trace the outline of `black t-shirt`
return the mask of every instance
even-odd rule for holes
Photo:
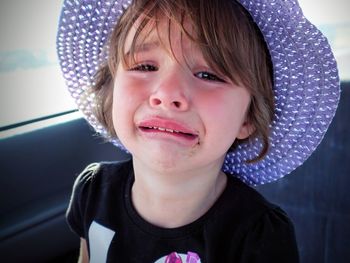
[[[164,262],[214,263],[227,262],[274,262],[293,263],[298,262],[298,255],[293,226],[284,212],[279,208],[268,202],[256,191],[232,176],[228,176],[227,185],[223,193],[212,207],[199,219],[185,226],[169,229],[161,228],[153,225],[144,220],[134,209],[131,199],[131,188],[134,178],[131,161],[122,162],[91,164],[79,175],[75,182],[71,201],[67,213],[67,220],[73,231],[87,240],[91,263],[112,262],[139,262],[143,263]]]

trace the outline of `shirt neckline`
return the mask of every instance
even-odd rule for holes
[[[142,231],[152,235],[156,237],[163,238],[184,238],[196,232],[201,231],[206,223],[212,218],[215,213],[219,208],[219,207],[224,205],[224,200],[228,197],[230,190],[232,186],[232,180],[230,180],[230,176],[225,175],[228,177],[226,186],[224,190],[220,196],[210,209],[203,215],[191,223],[186,225],[174,228],[164,228],[156,226],[148,222],[141,217],[137,212],[132,203],[131,196],[131,190],[134,180],[134,173],[132,168],[125,181],[124,188],[124,204],[129,218],[132,222],[135,225]]]

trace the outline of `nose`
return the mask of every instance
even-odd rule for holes
[[[188,90],[189,84],[190,86],[189,80],[186,79],[186,76],[183,76],[184,72],[181,73],[181,68],[178,72],[172,72],[162,76],[157,83],[155,88],[150,96],[149,100],[151,107],[158,108],[165,110],[169,110],[184,111],[188,110],[190,104]]]

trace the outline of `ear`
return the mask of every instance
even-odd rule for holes
[[[249,137],[255,130],[255,128],[253,124],[247,120],[242,124],[242,125],[237,136],[237,139],[245,139]]]

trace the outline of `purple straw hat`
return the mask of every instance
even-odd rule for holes
[[[268,46],[273,64],[274,77],[275,115],[271,124],[270,149],[267,155],[261,161],[248,165],[245,160],[254,158],[258,155],[262,147],[260,139],[254,139],[244,144],[239,145],[235,151],[228,153],[224,162],[223,171],[234,175],[249,185],[258,185],[274,181],[288,174],[303,163],[312,153],[321,141],[336,111],[340,95],[339,80],[337,65],[327,40],[321,32],[305,18],[296,0],[238,0],[241,4],[251,15],[253,19],[260,29]],[[88,121],[100,135],[107,137],[107,133],[105,129],[97,120],[92,111],[93,94],[88,92],[94,81],[94,75],[100,64],[107,60],[108,52],[105,47],[108,43],[109,36],[123,11],[132,2],[127,0],[65,0],[60,19],[57,40],[58,57],[69,90],[80,110]],[[112,143],[125,150],[123,146],[117,139],[113,139]]]

